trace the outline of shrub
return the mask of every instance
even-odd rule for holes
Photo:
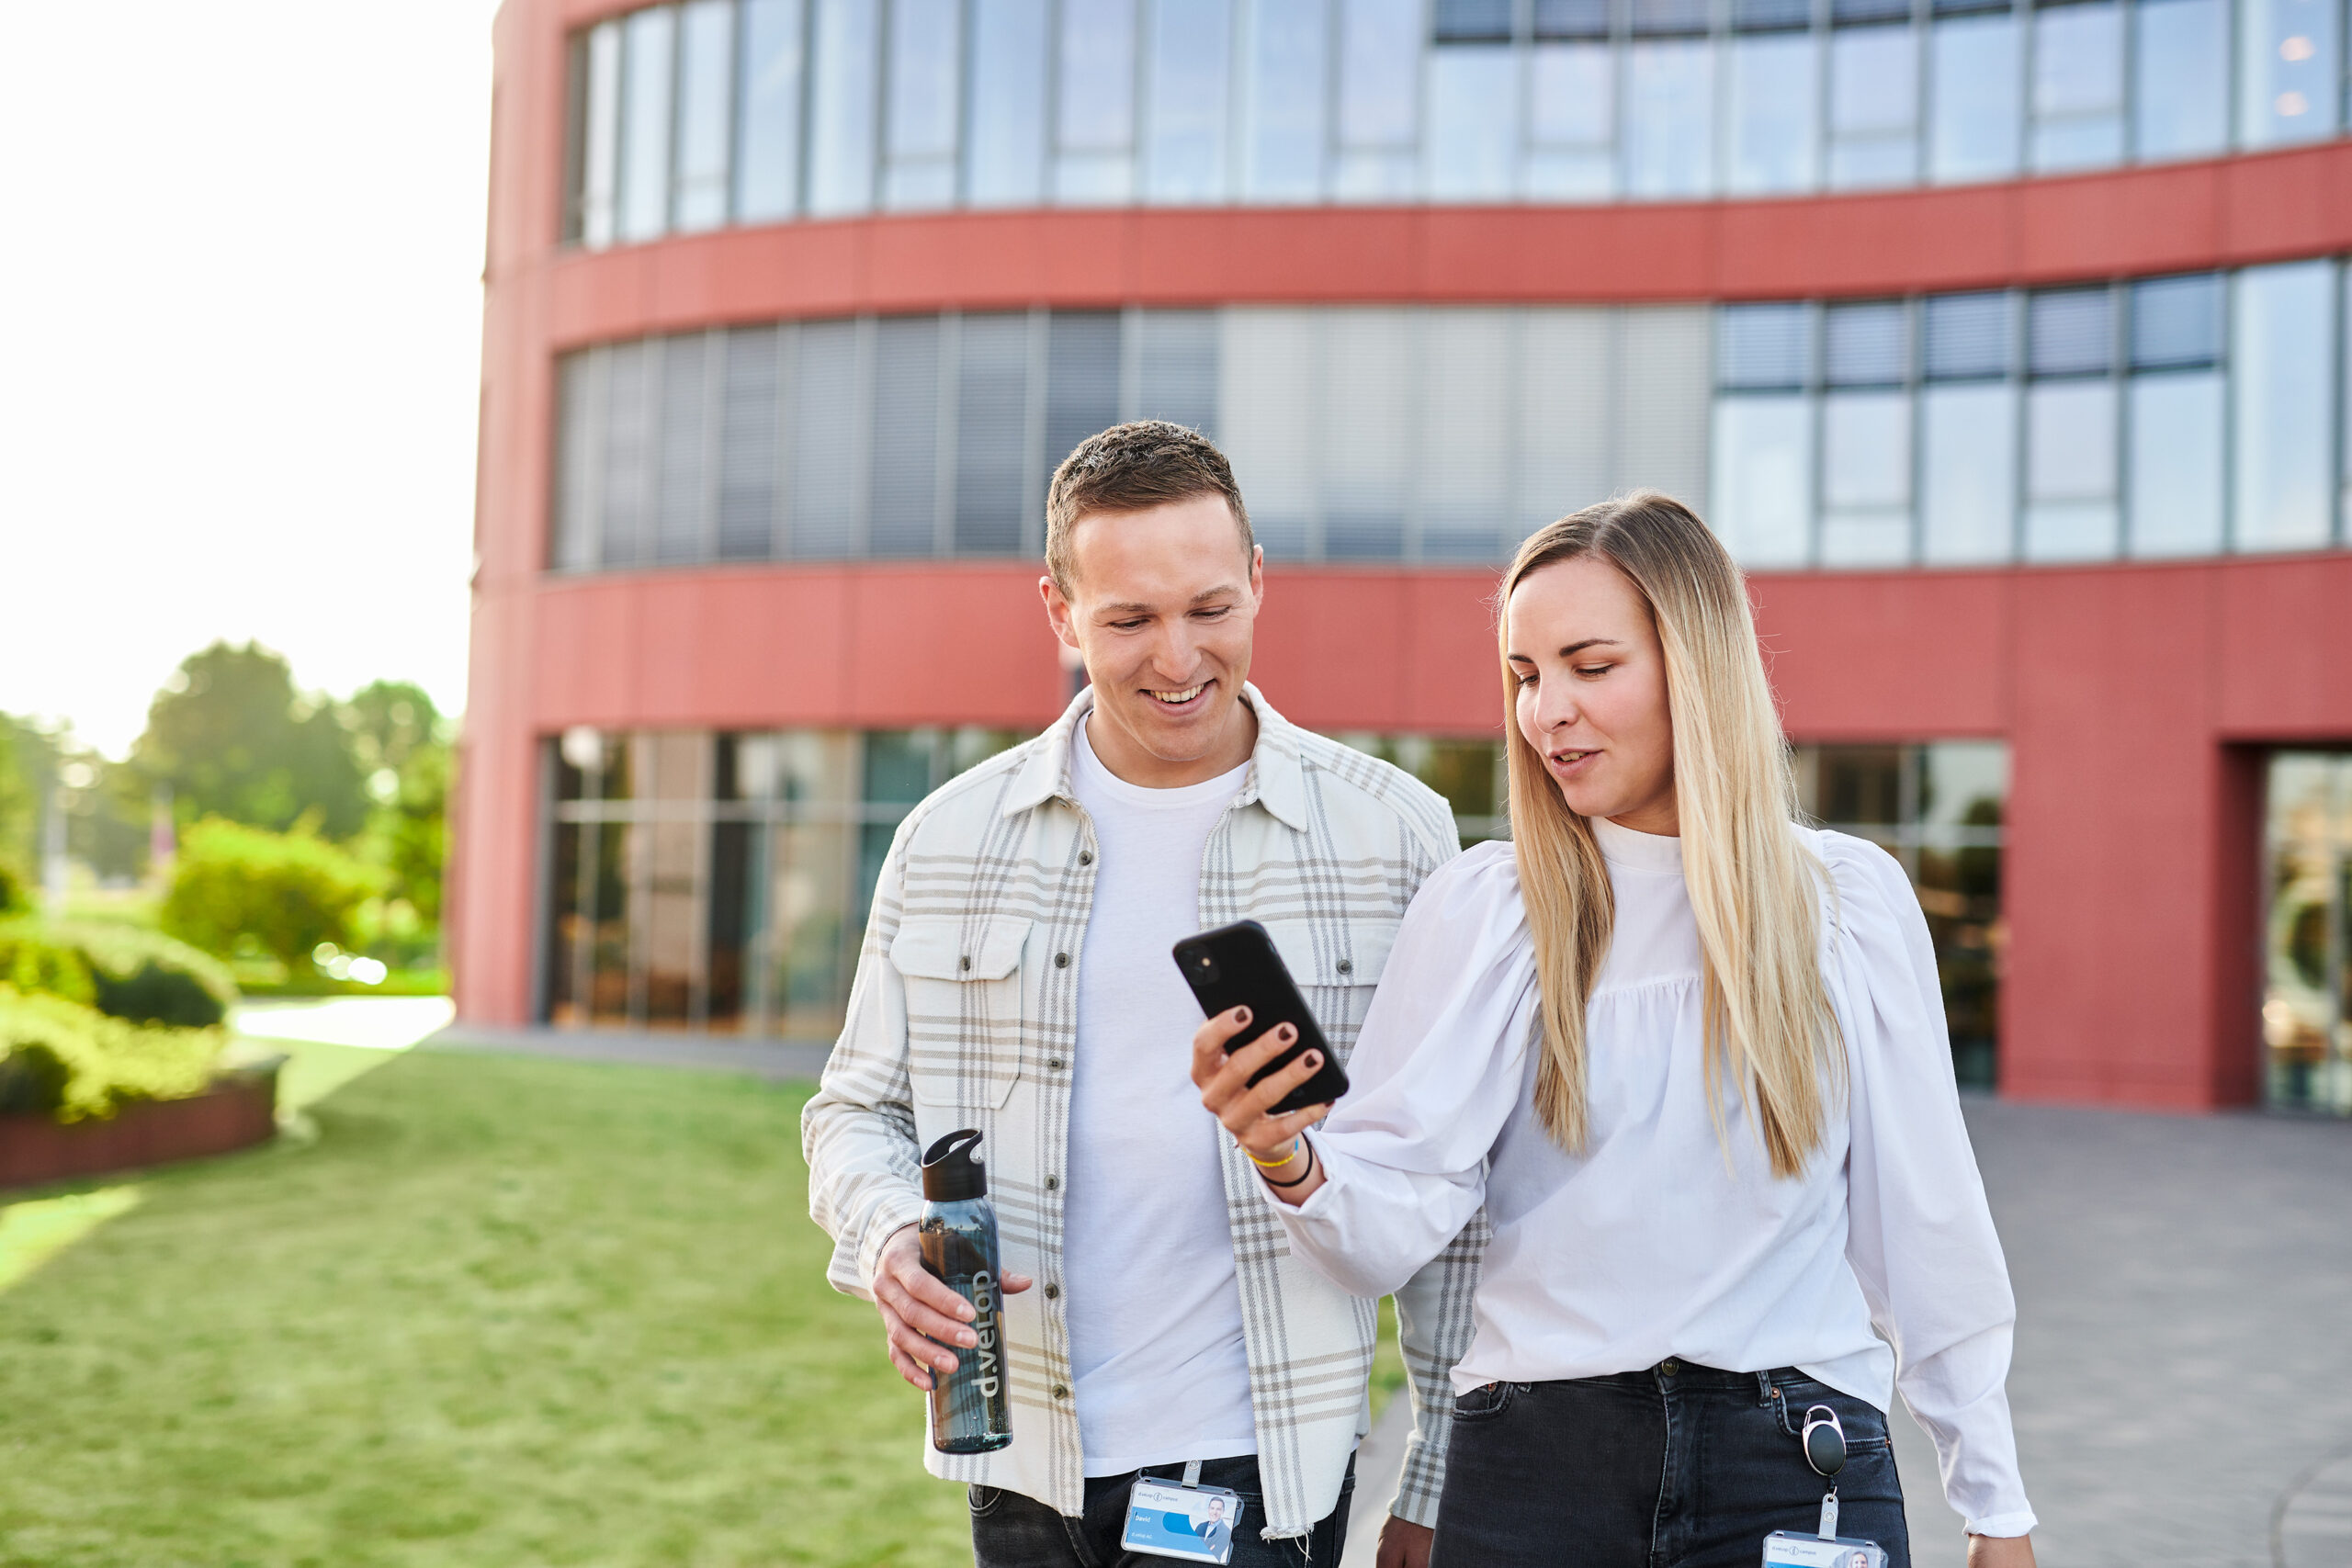
[[[304,832],[277,833],[213,818],[191,827],[182,840],[177,863],[161,913],[164,931],[216,956],[232,957],[246,937],[294,974],[321,942],[353,948],[363,905],[377,890],[377,874],[341,850]]]
[[[96,1003],[96,983],[89,963],[80,951],[31,919],[17,919],[0,922],[0,983],[20,992],[58,996],[86,1007]]]
[[[30,910],[31,901],[22,879],[15,870],[4,862],[0,862],[0,916],[19,914]]]
[[[58,925],[51,929],[51,940],[75,950],[89,966],[96,1007],[102,1012],[129,1021],[201,1029],[221,1023],[239,997],[229,967],[193,946],[156,931],[135,926],[90,922]]]
[[[184,1099],[207,1088],[226,1036],[216,1029],[175,1029],[134,1024],[57,996],[22,993],[0,985],[0,1111],[50,1114],[62,1122],[107,1118],[130,1100]]]

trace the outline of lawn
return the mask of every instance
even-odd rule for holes
[[[12,1568],[611,1564],[944,1564],[970,1562],[961,1490],[922,1474],[920,1399],[889,1373],[870,1309],[822,1285],[826,1239],[808,1223],[796,1118],[808,1089],[705,1074],[424,1052],[394,1058],[309,1109],[306,1134],[252,1154],[176,1169],[109,1190],[108,1219],[0,1296],[0,1563]],[[297,1059],[298,1082],[331,1085],[363,1054],[311,1045]]]

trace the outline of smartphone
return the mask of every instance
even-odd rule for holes
[[[1286,1021],[1295,1027],[1298,1038],[1291,1048],[1278,1055],[1250,1079],[1253,1085],[1292,1063],[1309,1049],[1322,1053],[1322,1066],[1272,1109],[1277,1114],[1338,1100],[1350,1085],[1264,927],[1247,919],[1190,936],[1174,945],[1173,958],[1207,1017],[1241,1006],[1250,1009],[1250,1021],[1226,1047],[1228,1053],[1251,1043],[1268,1030]]]

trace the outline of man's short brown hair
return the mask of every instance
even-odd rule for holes
[[[1216,446],[1196,431],[1165,421],[1137,421],[1113,426],[1085,440],[1060,464],[1052,479],[1047,495],[1045,557],[1051,581],[1067,595],[1074,581],[1069,536],[1080,518],[1098,513],[1139,512],[1200,495],[1216,494],[1224,498],[1238,527],[1244,560],[1251,558],[1255,543],[1247,510],[1227,458]]]

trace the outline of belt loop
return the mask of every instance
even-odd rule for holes
[[[1773,1389],[1769,1371],[1759,1370],[1755,1372],[1758,1389],[1758,1407],[1770,1405],[1772,1402]]]

